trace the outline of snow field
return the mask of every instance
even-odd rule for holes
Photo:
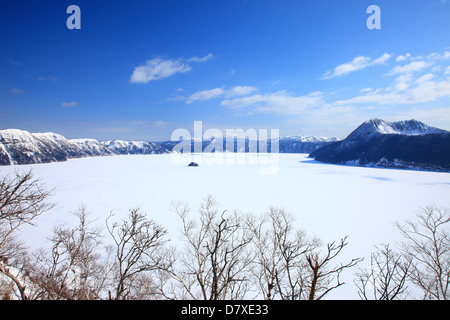
[[[450,174],[443,173],[390,169],[356,167],[322,164],[308,158],[306,154],[277,154],[277,171],[272,174],[262,174],[262,168],[270,166],[265,154],[246,154],[244,160],[216,163],[214,154],[180,155],[176,162],[170,154],[154,155],[108,156],[77,159],[57,163],[0,167],[0,175],[32,169],[35,178],[41,178],[43,183],[50,189],[54,188],[52,200],[57,206],[36,220],[36,226],[23,228],[21,236],[33,250],[45,246],[55,224],[76,222],[69,212],[76,210],[81,204],[85,205],[96,225],[104,227],[106,219],[112,211],[118,219],[124,216],[130,208],[139,207],[151,218],[166,228],[173,245],[179,245],[181,223],[176,213],[171,210],[171,202],[184,201],[188,203],[193,217],[198,216],[198,208],[203,199],[211,195],[217,200],[220,209],[231,211],[235,209],[243,213],[263,214],[272,206],[284,209],[295,216],[297,227],[305,230],[309,236],[317,236],[325,243],[338,240],[348,235],[348,246],[339,254],[340,261],[345,262],[352,258],[366,257],[359,267],[368,267],[370,255],[378,245],[390,243],[393,248],[401,239],[393,223],[415,219],[415,214],[423,207],[433,204],[439,207],[450,207]],[[332,292],[327,298],[346,299],[358,298],[356,288],[353,283],[353,270],[341,275],[347,285]],[[190,161],[198,162],[200,167],[186,167]]]

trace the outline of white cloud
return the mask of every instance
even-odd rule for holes
[[[363,93],[366,92],[373,92],[374,89],[370,87],[366,87],[368,88],[364,88],[359,91]]]
[[[204,62],[212,58],[213,58],[213,54],[210,53],[205,56],[203,57],[197,57],[195,56],[189,59],[186,60],[189,62]]]
[[[445,51],[444,53],[440,53],[434,52],[423,57],[421,56],[415,58],[417,59],[421,59],[433,61],[443,60],[450,59],[450,51]]]
[[[421,82],[418,86],[412,89],[411,90],[407,98],[408,103],[416,103],[433,101],[438,98],[445,97],[450,97],[450,80],[446,80],[438,82],[432,81],[425,81]]]
[[[300,114],[307,110],[324,104],[323,100],[322,93],[318,92],[314,92],[307,95],[297,96],[290,95],[284,91],[279,91],[279,92],[264,94],[257,94],[235,99],[226,99],[221,102],[221,105],[233,110],[237,110],[245,108],[251,108],[253,112],[264,113],[270,113],[290,115],[293,114]]]
[[[424,83],[430,81],[433,77],[434,79],[434,75],[430,73],[426,74],[422,76],[415,80],[415,83],[418,84]]]
[[[411,83],[413,79],[411,74],[402,74],[395,79],[395,86],[393,89],[396,91],[403,91],[409,88]]]
[[[189,96],[186,101],[187,103],[191,103],[195,101],[202,101],[222,97],[231,97],[248,95],[257,90],[257,88],[249,86],[236,86],[228,90],[221,88],[216,88],[197,92]]]
[[[438,61],[443,61],[448,52],[442,53],[431,53],[425,57],[421,57],[421,60],[415,60],[417,57],[411,57],[412,62],[402,66],[395,66],[387,75],[398,75],[390,87],[359,91],[361,95],[352,98],[340,100],[333,103],[335,105],[357,105],[364,104],[387,105],[400,105],[415,104],[431,102],[444,97],[450,97],[450,77],[446,76],[450,73],[450,68],[437,64]],[[435,66],[433,73],[424,73],[421,71],[431,66]]]
[[[449,130],[450,116],[450,108],[440,108],[424,109],[415,107],[404,111],[400,111],[395,114],[395,118],[400,119],[419,119],[429,125],[436,127],[445,129]]]
[[[415,107],[419,110],[424,108],[419,103],[426,103],[428,109],[429,103],[440,98],[450,98],[450,66],[446,66],[447,52],[444,53],[432,53],[422,57],[414,56],[408,53],[401,58],[397,57],[396,61],[407,61],[402,63],[395,63],[388,74],[396,76],[392,78],[382,76],[386,70],[377,73],[382,83],[391,78],[391,83],[378,87],[374,86],[368,87],[368,83],[361,83],[361,88],[356,88],[355,96],[345,97],[340,95],[349,91],[345,88],[331,92],[313,92],[300,95],[290,93],[286,91],[266,92],[250,86],[221,87],[197,92],[187,97],[179,97],[188,103],[212,99],[220,99],[220,105],[232,112],[237,116],[247,116],[259,114],[281,115],[291,119],[302,119],[302,123],[322,125],[326,123],[332,128],[348,122],[348,119],[353,119],[355,123],[375,117],[389,116],[396,117],[395,113],[400,111],[411,110]],[[347,74],[370,66],[385,64],[392,56],[386,53],[375,59],[361,56],[354,59],[349,63],[341,65],[326,74],[328,78]]]
[[[157,57],[149,60],[143,65],[135,67],[135,68],[130,78],[130,83],[147,83],[154,80],[158,80],[169,77],[177,73],[185,73],[189,72],[192,68],[189,63],[194,62],[204,62],[212,58],[213,54],[210,53],[203,57],[197,57],[195,56],[191,58],[183,60],[184,59],[164,59],[160,57]]]
[[[77,102],[75,101],[71,101],[73,102],[64,102],[61,104],[63,108],[64,107],[75,107],[77,106]]]
[[[323,75],[322,79],[329,79],[340,76],[348,74],[348,73],[363,69],[367,67],[376,65],[383,64],[390,59],[392,55],[385,52],[383,55],[372,61],[371,57],[360,56],[356,57],[350,62],[345,63],[338,66],[332,71],[328,71]]]
[[[414,83],[415,86],[406,85],[408,86],[402,90],[390,91],[386,89],[373,93],[371,92],[367,94],[344,100],[340,100],[335,102],[336,105],[349,105],[375,103],[381,105],[417,104],[418,103],[430,102],[442,97],[450,97],[450,79],[444,80],[438,82],[430,80],[433,78],[430,73],[419,78]]]
[[[404,66],[397,66],[392,69],[388,74],[388,75],[392,75],[405,73],[409,73],[419,71],[431,65],[429,63],[425,61],[414,61]]]
[[[410,56],[411,58],[411,54],[409,53],[405,54],[407,55],[399,55],[396,59],[397,62],[400,62],[405,60],[409,58]]]
[[[191,95],[187,98],[187,103],[191,103],[195,101],[202,101],[211,99],[216,98],[222,96],[225,92],[225,90],[221,88],[215,88],[213,89],[205,90],[197,92]]]
[[[391,54],[385,53],[383,55],[376,59],[368,65],[370,66],[382,64],[386,63],[392,56]]]
[[[191,67],[187,64],[183,63],[180,59],[176,60],[165,60],[161,58],[153,58],[155,59],[148,60],[145,65],[139,66],[135,68],[131,77],[130,80],[131,83],[147,83],[153,80],[157,80],[169,77],[177,73],[185,73],[191,70]]]
[[[235,86],[226,92],[226,94],[228,97],[239,96],[247,95],[257,90],[257,88],[249,86]]]

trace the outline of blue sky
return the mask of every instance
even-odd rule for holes
[[[279,129],[281,135],[308,135],[344,137],[363,121],[377,117],[390,121],[416,119],[450,131],[450,0],[390,0],[294,1],[234,0],[96,1],[39,1],[1,0],[0,7],[0,129],[15,128],[36,132],[57,132],[69,138],[168,140],[173,130],[179,128],[192,129],[195,120],[203,120],[203,128],[232,129]],[[69,30],[66,25],[68,5],[77,4],[81,10],[81,30]],[[381,29],[369,30],[366,25],[368,6],[374,4],[381,8]]]

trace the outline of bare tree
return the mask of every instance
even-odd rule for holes
[[[282,209],[271,208],[269,212],[264,218],[252,217],[248,221],[248,227],[252,234],[257,254],[253,268],[259,287],[265,299],[274,299],[278,296],[284,300],[317,300],[322,298],[331,291],[344,284],[339,277],[342,271],[356,265],[361,259],[353,259],[348,263],[335,266],[330,266],[347,243],[344,237],[338,245],[334,242],[327,245],[325,254],[321,254],[321,241],[316,238],[308,238],[303,230],[294,230],[294,217],[288,214]]]
[[[25,252],[23,243],[16,238],[15,234],[20,227],[24,225],[33,225],[33,221],[38,217],[52,208],[52,204],[46,203],[51,194],[45,188],[39,179],[34,179],[31,171],[26,173],[20,173],[16,172],[14,177],[5,176],[0,181],[0,274],[4,275],[12,281],[19,292],[19,298],[26,300],[28,298],[22,272],[19,263],[23,263],[25,259]]]
[[[403,226],[396,222],[396,225],[405,240],[402,244],[402,251],[404,256],[411,261],[411,271],[409,274],[410,280],[423,291],[423,299],[429,299],[446,300],[450,298],[449,283],[450,285],[450,211],[445,208],[438,208],[434,206],[429,206],[422,209],[417,215],[417,222],[406,222]]]
[[[185,250],[180,254],[183,267],[177,270],[171,270],[170,275],[179,283],[182,290],[180,296],[192,299],[217,300],[224,299],[242,299],[248,291],[250,276],[248,268],[252,260],[252,254],[248,249],[251,239],[245,230],[243,221],[238,213],[228,214],[224,211],[220,213],[216,208],[216,201],[209,195],[201,205],[199,222],[188,218],[189,209],[186,204],[180,203],[174,205],[175,210],[181,218],[183,226],[182,235],[186,243]]]
[[[381,248],[377,248],[376,252],[372,253],[369,268],[364,270],[360,269],[356,274],[355,284],[358,288],[358,294],[361,299],[367,300],[371,299],[380,300],[390,300],[407,298],[408,294],[407,289],[408,289],[407,282],[408,275],[411,265],[411,260],[407,260],[401,255],[392,251],[389,245],[385,245]]]
[[[107,229],[114,242],[115,275],[113,279],[113,292],[110,291],[109,298],[118,300],[129,299],[133,299],[137,297],[149,297],[158,294],[159,284],[152,285],[152,281],[149,273],[170,268],[172,262],[165,253],[165,248],[164,244],[168,241],[164,239],[167,233],[165,229],[152,220],[150,220],[138,209],[131,209],[127,218],[118,223],[117,222],[110,224],[107,219]],[[147,287],[145,294],[140,289],[144,282]]]
[[[320,242],[317,238],[308,239],[304,230],[294,230],[294,217],[282,209],[270,208],[269,212],[263,217],[255,216],[249,216],[247,223],[247,227],[253,236],[253,243],[255,247],[256,255],[252,269],[260,291],[265,299],[272,300],[278,297],[285,300],[297,300],[303,297],[305,289],[305,269],[306,265],[305,254],[320,246]]]
[[[36,254],[32,272],[32,278],[34,283],[40,287],[39,293],[35,294],[35,298],[56,300],[63,299],[76,299],[81,300],[98,299],[105,286],[105,282],[109,272],[108,263],[102,260],[99,250],[99,246],[101,243],[101,230],[96,227],[91,227],[91,222],[87,220],[87,209],[82,205],[74,214],[78,220],[78,226],[74,227],[68,227],[64,225],[56,226],[50,239],[52,246],[49,255],[45,250],[41,250]]]
[[[317,252],[306,253],[306,259],[308,263],[309,280],[308,287],[309,289],[308,300],[320,300],[331,291],[345,284],[340,278],[340,274],[345,270],[353,267],[363,259],[361,258],[355,258],[347,263],[334,266],[329,266],[347,244],[347,237],[343,237],[339,243],[334,242],[328,243],[324,254]]]

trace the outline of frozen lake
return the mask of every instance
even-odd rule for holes
[[[125,214],[130,208],[139,207],[150,217],[168,229],[170,237],[174,240],[179,239],[180,218],[171,210],[171,201],[188,201],[194,215],[204,197],[211,195],[218,201],[221,209],[231,210],[236,209],[242,212],[264,213],[272,206],[282,208],[296,216],[296,225],[311,236],[316,235],[325,242],[338,241],[347,234],[349,244],[341,253],[341,259],[366,257],[360,266],[368,265],[368,259],[375,245],[390,243],[393,247],[401,238],[392,223],[413,220],[419,209],[431,204],[441,207],[450,207],[450,174],[391,169],[352,167],[322,164],[307,158],[307,154],[278,154],[276,170],[270,174],[262,174],[262,167],[268,167],[263,158],[268,156],[253,154],[245,156],[244,163],[208,163],[208,159],[215,156],[208,154],[204,160],[201,155],[183,155],[176,161],[169,154],[100,157],[70,160],[66,162],[8,167],[0,167],[1,176],[17,170],[33,170],[35,177],[41,179],[50,190],[54,187],[52,201],[57,204],[54,209],[39,218],[36,227],[23,229],[23,238],[27,240],[32,248],[44,246],[54,224],[70,221],[70,213],[84,203],[97,224],[103,227],[105,218],[113,211],[119,216]],[[346,288],[339,288],[329,295],[330,298],[358,298],[352,280],[352,274],[346,274]],[[186,167],[191,160],[201,162],[199,167]]]

